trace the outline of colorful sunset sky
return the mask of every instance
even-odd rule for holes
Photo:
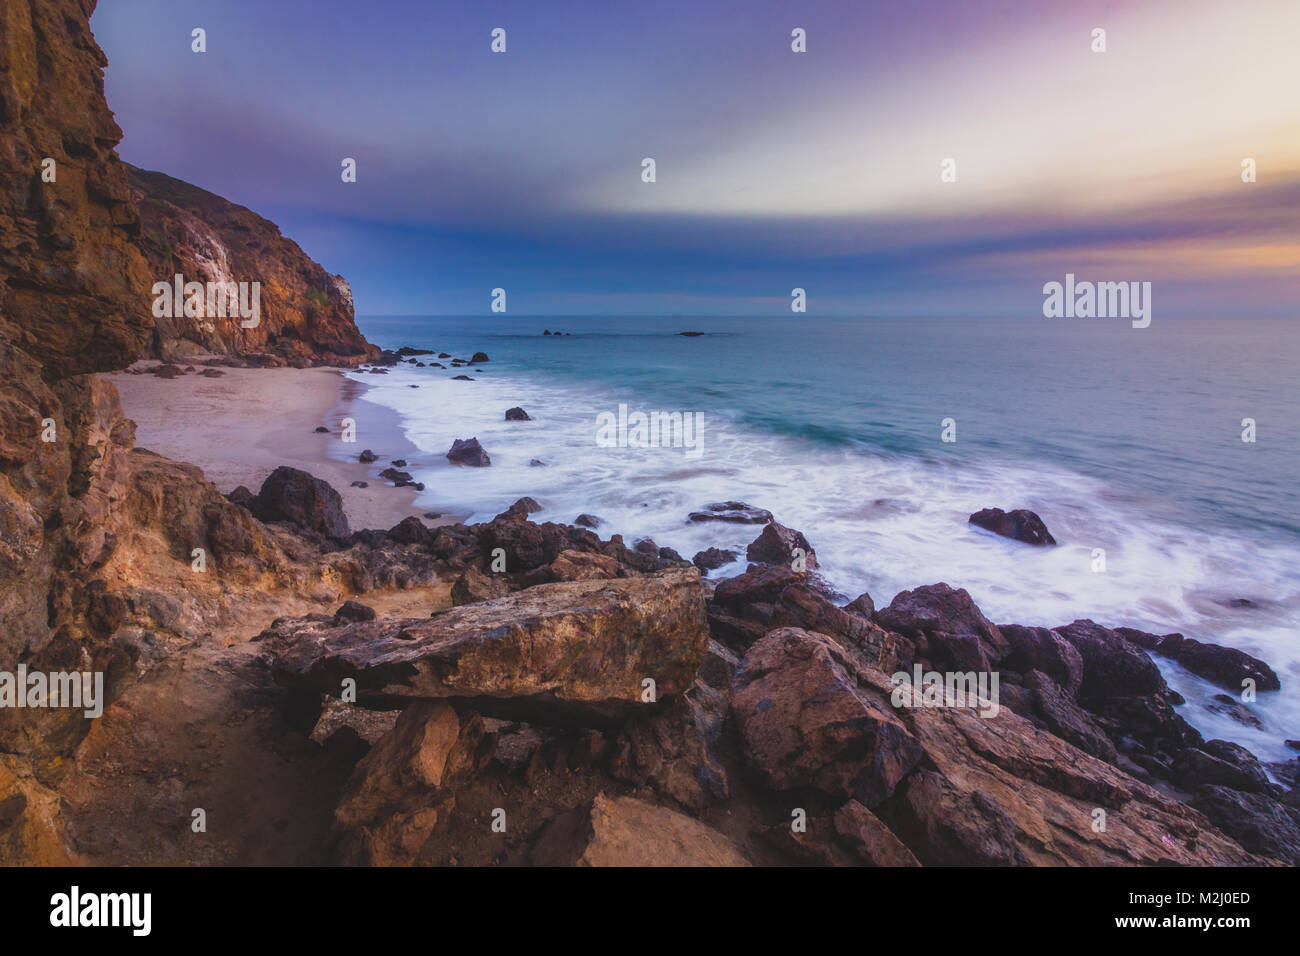
[[[788,314],[791,288],[807,288],[809,312],[831,315],[1041,315],[1043,284],[1074,272],[1080,279],[1152,281],[1159,316],[1300,316],[1300,3],[1295,0],[1130,0],[899,0],[895,2],[463,2],[320,0],[103,1],[91,24],[108,57],[107,96],[124,132],[122,158],[194,183],[260,212],[329,269],[350,279],[360,315],[487,313],[492,288],[507,288],[512,314],[704,315]],[[357,183],[339,179],[344,156],[358,160]],[[491,30],[506,29],[507,52],[491,53]],[[207,53],[191,52],[193,28],[206,29]],[[1242,160],[1255,159],[1258,182],[1242,183]],[[644,157],[656,159],[656,183],[641,182]],[[794,28],[806,30],[807,53],[790,50]],[[940,181],[944,159],[956,160],[957,182]],[[1106,53],[1092,52],[1094,28],[1106,29]]]

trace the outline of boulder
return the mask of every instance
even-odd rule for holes
[[[485,572],[472,565],[464,571],[453,584],[450,593],[452,605],[456,607],[473,604],[494,599],[510,593],[515,589],[507,578],[500,574]]]
[[[1002,667],[1023,674],[1039,670],[1058,684],[1072,700],[1077,698],[1083,679],[1083,659],[1073,645],[1058,633],[1044,627],[1026,627],[1013,625],[998,625],[998,629],[1009,645],[1009,651],[1000,663]]]
[[[522,407],[515,406],[505,411],[505,421],[531,421],[531,418]]]
[[[251,510],[262,521],[287,521],[304,528],[338,539],[346,538],[349,533],[348,523],[343,510],[341,495],[326,482],[303,471],[281,465],[273,471],[263,484]]]
[[[737,501],[727,501],[706,505],[702,510],[690,513],[689,520],[695,522],[717,521],[748,524],[764,524],[774,520],[771,512]]]
[[[738,556],[736,552],[729,550],[719,549],[714,546],[707,549],[697,552],[692,560],[693,564],[702,570],[714,570],[735,560]]]
[[[747,559],[752,562],[791,566],[795,558],[796,549],[801,551],[806,569],[812,569],[817,567],[815,551],[801,532],[783,526],[774,522],[768,524],[759,535],[746,549]]]
[[[643,709],[644,680],[653,678],[660,701],[691,686],[709,643],[698,571],[691,569],[609,581],[575,581],[540,585],[505,596],[444,611],[428,619],[365,622],[338,626],[326,619],[279,620],[259,636],[273,658],[273,673],[281,685],[339,696],[343,678],[355,678],[358,704],[386,710],[411,700],[451,698],[470,701],[483,713],[513,719],[602,720]]]
[[[731,703],[741,736],[745,758],[771,788],[781,791],[809,787],[841,799],[854,799],[871,808],[888,798],[900,782],[921,760],[924,752],[893,711],[887,696],[859,685],[844,649],[826,636],[794,628],[778,628],[749,648],[731,686]]]
[[[1158,668],[1149,656],[1115,631],[1101,626],[1090,620],[1082,619],[1054,630],[1079,652],[1083,665],[1083,676],[1080,686],[1080,695],[1085,701],[1113,697],[1141,696],[1167,691],[1167,686]]]
[[[998,508],[981,510],[969,516],[968,523],[996,534],[1036,546],[1052,546],[1057,543],[1039,516],[1031,510],[1019,509],[1008,512]]]
[[[492,465],[490,458],[475,436],[467,440],[456,439],[446,455],[449,461],[454,464],[475,467],[483,467]]]
[[[479,351],[474,353],[470,360],[470,364],[477,363],[484,363],[489,361],[488,355],[483,352]]]
[[[1214,825],[1250,851],[1280,860],[1292,866],[1300,866],[1300,813],[1261,793],[1247,793],[1219,785],[1200,786],[1193,795],[1192,805],[1205,814]]]
[[[506,511],[496,516],[495,521],[508,520],[524,520],[529,515],[541,511],[542,507],[536,500],[530,497],[522,497],[514,502]]]
[[[336,611],[333,618],[335,623],[366,621],[372,621],[377,617],[373,608],[354,600],[346,600]]]
[[[988,672],[1005,657],[1010,647],[1005,637],[980,611],[968,592],[940,583],[898,593],[888,607],[875,614],[876,623],[913,641],[918,656],[928,661],[932,669]]]
[[[584,513],[577,516],[574,521],[574,524],[593,529],[599,527],[604,521],[597,516],[586,513]]]
[[[1219,686],[1239,693],[1245,686],[1245,681],[1252,680],[1256,691],[1280,690],[1280,680],[1271,667],[1263,661],[1237,649],[1199,641],[1176,633],[1158,636],[1128,628],[1115,628],[1116,632],[1130,642],[1175,661],[1188,670]]]
[[[876,611],[875,604],[869,593],[864,592],[844,607],[845,611],[859,616],[869,620],[873,619]]]

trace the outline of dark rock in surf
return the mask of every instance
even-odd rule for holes
[[[490,458],[475,436],[467,440],[456,439],[445,456],[454,464],[475,467],[484,467],[492,465]]]
[[[1006,512],[998,508],[981,510],[969,516],[968,523],[992,532],[996,534],[1036,546],[1051,546],[1057,543],[1037,514],[1024,508]]]
[[[701,511],[693,512],[689,515],[689,520],[695,522],[718,521],[731,523],[764,524],[774,520],[771,512],[737,501],[727,501],[706,505]]]

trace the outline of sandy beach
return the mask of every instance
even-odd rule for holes
[[[221,377],[206,377],[196,372],[169,380],[150,374],[113,373],[102,376],[117,386],[125,413],[137,423],[136,445],[177,460],[193,463],[225,494],[242,485],[256,493],[267,476],[281,464],[300,469],[330,483],[340,493],[351,529],[389,528],[410,515],[419,516],[429,527],[458,521],[460,516],[445,514],[436,520],[424,517],[429,508],[415,506],[416,492],[410,487],[397,488],[377,474],[396,458],[415,460],[424,454],[404,438],[393,411],[364,400],[365,385],[350,381],[334,368],[221,369]],[[341,441],[341,420],[351,417],[356,423],[356,443]],[[380,457],[373,464],[360,464],[355,456],[368,447]],[[368,481],[367,488],[352,487],[354,481]],[[145,362],[133,367],[148,367],[157,363]],[[329,433],[314,431],[324,425]]]

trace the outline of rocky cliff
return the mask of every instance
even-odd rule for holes
[[[87,24],[95,0],[63,0],[39,3],[16,0],[0,5],[0,316],[6,327],[8,347],[17,348],[41,364],[46,379],[123,367],[138,355],[151,329],[148,269],[137,245],[141,223],[131,199],[125,168],[113,151],[122,134],[104,100],[102,71],[107,62]]]
[[[238,315],[187,315],[180,308],[157,318],[149,349],[154,357],[171,360],[190,359],[203,352],[260,365],[353,365],[376,358],[380,350],[366,341],[355,325],[351,290],[344,277],[329,274],[271,222],[212,193],[166,175],[128,166],[131,194],[144,225],[139,242],[148,259],[151,282],[171,282],[178,273],[189,283],[258,282],[260,314],[256,326],[246,328]]]

